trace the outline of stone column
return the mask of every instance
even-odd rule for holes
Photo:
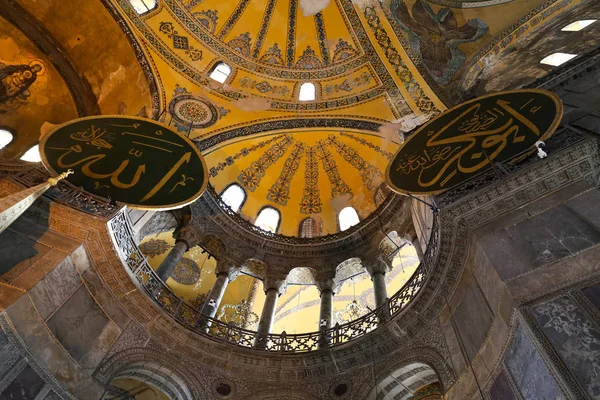
[[[320,292],[320,305],[319,324],[318,324],[320,333],[318,347],[322,348],[328,347],[331,342],[331,334],[327,332],[332,326],[333,316],[333,298],[336,288],[336,284],[333,279],[324,279],[316,281],[316,285]]]
[[[198,244],[198,239],[196,234],[189,228],[183,227],[176,235],[176,241],[174,246],[155,272],[164,283],[170,277],[177,265],[181,260],[185,252]]]
[[[386,304],[387,298],[387,289],[385,281],[385,276],[389,269],[388,265],[382,261],[378,259],[374,260],[366,262],[366,268],[370,275],[373,283],[376,308],[379,308]]]
[[[282,294],[285,288],[285,280],[273,279],[266,278],[264,283],[266,298],[257,329],[258,335],[255,344],[258,347],[265,347],[267,344],[267,335],[270,333],[275,316],[278,297]]]
[[[424,256],[420,241],[417,235],[416,234],[410,238],[410,241],[414,247],[416,251],[418,258],[421,263],[424,261]]]
[[[233,281],[237,276],[239,272],[239,269],[235,268],[233,264],[227,261],[218,261],[216,269],[217,278],[202,308],[201,313],[212,318],[214,318],[229,282]]]

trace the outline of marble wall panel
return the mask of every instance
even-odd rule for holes
[[[494,267],[501,278],[505,281],[534,269],[526,254],[522,251],[517,243],[506,230],[502,230],[480,239],[480,244],[488,259]]]
[[[583,217],[589,222],[596,227],[596,229],[600,230],[600,209],[597,204],[600,204],[600,190],[594,189],[575,198],[566,203],[570,208]]]
[[[496,378],[490,389],[490,394],[491,400],[518,400],[511,386],[507,377],[504,372],[501,372]]]
[[[516,329],[515,334],[507,353],[505,362],[508,370],[521,395],[524,400],[562,400],[567,398],[562,392],[536,348],[532,339],[523,324],[519,323]]]
[[[81,280],[70,257],[66,257],[58,266],[51,271],[29,292],[40,315],[44,319],[48,318],[52,312],[54,312],[81,284]]]
[[[507,229],[508,233],[526,255],[535,268],[544,266],[574,254],[591,246],[600,241],[600,232],[587,221],[565,205],[559,205],[532,218]]]
[[[51,248],[24,236],[7,229],[0,236],[0,260],[3,260],[0,264],[0,274],[6,281],[10,281],[23,271],[32,265],[51,249]]]
[[[44,398],[43,400],[62,400],[60,396],[54,392],[52,391],[50,391]]]
[[[547,338],[581,386],[592,399],[600,399],[600,329],[570,297],[565,296],[535,306],[531,308],[537,322]]]
[[[587,288],[586,288],[582,291],[585,297],[600,311],[600,284],[589,287]]]
[[[44,381],[42,379],[30,366],[26,366],[19,374],[0,394],[0,400],[34,400],[44,385]]]
[[[10,342],[8,338],[4,332],[0,328],[0,381],[9,373],[21,359],[21,357],[16,348]]]
[[[485,339],[493,321],[493,317],[484,297],[475,280],[472,280],[468,285],[466,294],[454,313],[457,327],[466,351],[471,361],[478,352]]]
[[[108,318],[103,312],[91,296],[86,287],[82,285],[65,303],[48,321],[48,326],[59,341],[72,356],[75,360],[80,360],[94,342],[108,322]]]

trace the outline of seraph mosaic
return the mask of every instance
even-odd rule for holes
[[[417,0],[413,6],[410,13],[404,0],[392,0],[390,7],[393,17],[399,25],[408,35],[410,43],[421,59],[424,66],[438,84],[447,85],[453,78],[466,61],[466,54],[458,48],[459,44],[476,41],[488,32],[488,26],[481,19],[472,19],[460,27],[453,11],[449,8],[443,8],[435,13],[429,4],[422,0]]]

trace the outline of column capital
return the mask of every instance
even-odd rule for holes
[[[182,226],[177,232],[174,236],[175,236],[176,241],[181,241],[186,243],[188,250],[198,245],[200,241],[199,235],[189,226]]]
[[[319,275],[315,278],[315,285],[321,294],[326,291],[330,291],[334,294],[338,292],[340,284],[335,280],[335,275],[332,271],[332,273],[328,273]]]
[[[270,290],[276,290],[278,293],[280,295],[284,293],[286,289],[286,283],[285,279],[283,279],[275,277],[265,277],[264,281],[263,282],[265,293]]]
[[[377,259],[365,260],[363,263],[364,267],[371,276],[379,273],[384,275],[391,270],[390,266],[379,258],[375,258]]]
[[[216,275],[227,274],[229,281],[233,281],[239,274],[240,268],[235,265],[232,261],[225,259],[217,260],[217,264],[215,270]]]

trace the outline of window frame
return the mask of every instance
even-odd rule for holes
[[[314,238],[322,236],[322,226],[318,226],[323,224],[321,222],[321,224],[315,219],[309,216],[305,218],[300,221],[298,233],[298,237],[303,238]],[[311,220],[314,225],[313,224],[312,232],[312,236],[308,237],[304,236],[302,236],[303,231],[303,227],[304,223],[308,220]]]
[[[136,9],[132,2],[132,0],[128,0],[129,3],[134,10],[139,16],[143,16],[148,14],[149,13],[158,9],[160,0],[153,0],[156,2],[155,3],[154,7],[150,9],[146,4],[146,0],[139,0],[145,6],[147,10],[141,13]]]
[[[277,209],[277,208],[270,205],[265,205],[259,209],[253,222],[254,226],[263,231],[272,233],[256,225],[256,222],[263,211],[264,210],[269,208],[274,210],[277,212],[278,216],[278,220],[275,232],[271,232],[278,235],[282,220],[282,215],[281,211]]]
[[[233,210],[235,211],[233,212],[240,213],[248,197],[247,193],[246,192],[242,186],[234,182],[233,182],[229,184],[220,192],[219,196],[220,198],[224,203],[223,195],[227,190],[233,186],[235,186],[239,187],[242,191],[244,195],[244,197],[237,211]]]
[[[39,149],[39,142],[38,142],[31,146],[19,156],[19,161],[30,163],[37,163],[41,162],[41,153]],[[23,158],[27,152],[28,152],[36,146],[38,147],[38,152],[40,155],[40,160],[38,161],[32,161],[22,160],[22,156]]]
[[[207,75],[209,79],[220,84],[224,84],[228,82],[232,77],[234,73],[234,68],[229,64],[222,60],[217,60],[214,64],[208,71]],[[211,76],[217,69],[220,65],[224,65],[228,67],[230,71],[223,82],[221,82],[215,79]],[[223,73],[224,72],[218,71],[219,73]]]
[[[306,82],[301,82],[298,88],[298,93],[297,97],[298,101],[303,102],[308,102],[317,101],[318,96],[317,95],[317,86],[314,82],[308,81]],[[302,92],[302,88],[307,85],[312,85],[312,86],[314,90],[314,96],[312,99],[308,100],[302,100],[300,97]]]
[[[12,136],[12,137],[11,141],[6,144],[5,146],[0,148],[0,152],[1,151],[7,148],[16,142],[17,138],[18,138],[17,133],[13,128],[7,126],[1,125],[0,126],[0,130],[3,130],[9,132]]]
[[[336,219],[337,225],[337,227],[339,232],[343,232],[357,225],[362,221],[360,215],[356,209],[352,206],[347,206],[338,212]],[[342,212],[343,211],[348,208],[349,208],[353,209],[356,214],[358,221],[356,224],[352,225],[342,231],[341,226],[340,216]]]

